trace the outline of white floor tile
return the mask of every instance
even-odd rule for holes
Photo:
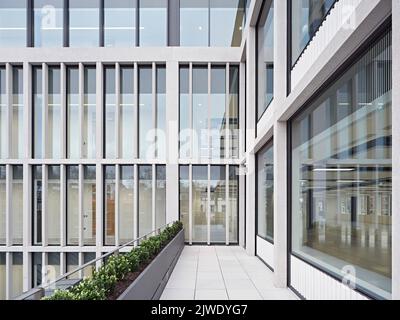
[[[228,290],[228,296],[230,300],[263,300],[261,295],[260,295],[256,289],[252,290],[234,289],[230,289],[232,290]]]
[[[166,288],[163,293],[160,299],[161,300],[193,300],[194,298],[194,290],[188,289],[182,290],[184,289],[174,289]]]
[[[198,300],[228,300],[228,298],[226,290],[197,290],[195,293],[195,299]]]

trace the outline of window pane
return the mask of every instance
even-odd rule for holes
[[[153,105],[152,100],[152,69],[149,65],[145,67],[140,67],[139,70],[139,154],[140,158],[145,159],[150,159],[154,158],[154,146],[152,146],[154,141],[153,122],[153,114],[152,109]]]
[[[33,107],[33,115],[34,119],[33,126],[34,137],[33,141],[34,151],[34,158],[38,159],[43,158],[43,122],[42,124],[43,116],[43,101],[42,78],[42,67],[33,67],[32,72],[32,76],[33,90],[32,88],[33,97],[32,101]]]
[[[134,239],[134,166],[121,166],[120,169],[119,201],[119,216],[120,238],[120,243],[121,245],[130,241]]]
[[[33,195],[33,208],[32,206],[33,214],[32,218],[33,228],[33,245],[42,245],[42,198],[43,200],[42,193],[42,186],[43,188],[42,179],[42,165],[32,166],[33,183],[32,187]]]
[[[210,226],[210,241],[214,243],[225,243],[226,241],[226,175],[226,166],[211,166],[210,187],[210,219],[211,217]]]
[[[32,253],[32,286],[35,287],[40,286],[42,283],[42,253],[40,252],[36,252]]]
[[[26,4],[26,0],[2,0],[0,3],[0,47],[26,47],[26,25],[27,21]]]
[[[136,18],[135,1],[131,0],[104,0],[104,47],[131,47],[135,46],[136,24]]]
[[[273,90],[274,82],[273,84],[274,62],[274,2],[272,2],[270,7],[264,7],[267,12],[263,12],[258,29],[257,39],[258,43],[258,61],[257,65],[258,71],[258,99],[257,116],[259,120],[270,104],[273,98]]]
[[[67,131],[67,146],[68,158],[73,159],[78,159],[80,156],[79,143],[80,139],[79,137],[80,133],[79,122],[80,124],[79,117],[79,69],[76,67],[68,67],[67,70],[67,124],[68,122]]]
[[[189,166],[180,166],[180,172],[179,177],[180,181],[179,188],[179,200],[180,220],[183,224],[185,232],[185,241],[189,241],[189,228],[190,230],[189,221],[189,170]]]
[[[85,264],[92,261],[96,259],[96,253],[92,252],[87,252],[83,253],[83,263]],[[93,270],[95,266],[93,265],[89,265],[91,266],[88,266],[83,269],[83,277],[88,277],[92,276]]]
[[[374,45],[340,78],[328,88],[323,95],[292,120],[292,251],[341,278],[343,266],[355,266],[357,286],[386,299],[390,298],[392,278],[392,210],[391,206],[392,188],[392,125],[391,118],[392,98],[391,75],[392,69],[391,46],[391,31]]]
[[[48,166],[48,180],[47,209],[47,227],[48,245],[60,245],[60,205],[61,201],[60,178],[60,166]]]
[[[83,196],[83,227],[84,245],[96,245],[96,166],[94,165],[89,166],[85,164],[84,169]]]
[[[115,166],[105,166],[104,177],[104,198],[105,204],[104,202],[105,217],[104,226],[105,230],[104,235],[104,241],[105,245],[115,245]]]
[[[1,164],[0,169],[0,245],[5,245],[6,243],[6,190],[6,166]]]
[[[46,283],[49,284],[55,281],[60,275],[60,253],[56,252],[49,252],[51,253],[47,253],[47,257],[46,276]]]
[[[238,243],[238,224],[239,202],[239,185],[238,166],[229,166],[229,207],[230,211],[229,220],[229,240],[231,244]]]
[[[139,192],[138,196],[139,206],[139,236],[142,236],[152,231],[152,166],[148,165],[142,165],[138,167],[139,169]]]
[[[156,168],[156,195],[156,228],[160,228],[166,224],[166,169],[165,165],[157,165]]]
[[[192,116],[193,122],[193,158],[197,158],[200,157],[205,158],[209,158],[208,126],[208,71],[207,67],[193,67],[193,112]]]
[[[209,18],[208,1],[200,0],[180,0],[180,46],[196,46],[201,47],[208,46],[209,28]]]
[[[67,166],[67,245],[79,245],[79,166]]]
[[[83,126],[83,135],[82,139],[83,147],[83,153],[82,157],[92,159],[96,158],[96,67],[84,67],[84,85]]]
[[[257,214],[257,227],[258,225],[257,235],[270,241],[274,241],[274,209],[273,205],[274,177],[273,154],[273,147],[272,143],[270,143],[257,154],[257,166],[258,170],[257,175]]]
[[[121,90],[120,97],[120,134],[119,139],[122,150],[121,151],[121,155],[123,159],[133,159],[134,155],[134,128],[133,130],[135,104],[134,97],[134,67],[121,67],[120,72],[120,86]]]
[[[12,138],[12,158],[19,159],[23,158],[24,139],[23,114],[24,105],[23,96],[23,71],[22,67],[13,67],[12,74]]]
[[[5,300],[6,298],[6,253],[2,252],[0,252],[0,300]]]
[[[104,100],[105,106],[104,110],[105,124],[105,158],[116,158],[116,101],[115,68],[113,67],[106,67],[104,70],[104,79],[105,95]]]
[[[213,47],[240,47],[242,38],[242,30],[245,8],[244,0],[212,0],[210,3],[210,45]]]
[[[69,47],[94,47],[99,46],[99,24],[100,20],[99,13],[99,0],[69,0]]]
[[[191,135],[190,131],[191,123],[190,114],[189,77],[189,69],[186,65],[180,68],[180,85],[179,108],[179,124],[180,154],[180,158],[190,158],[190,139]]]
[[[193,166],[192,169],[193,174],[192,189],[192,204],[193,226],[193,231],[192,239],[193,237],[193,242],[206,243],[207,241],[208,220],[207,216],[208,208],[208,170],[207,166]]]
[[[230,84],[229,86],[230,90],[229,95],[230,93],[229,100],[229,119],[230,143],[229,158],[239,158],[239,67],[235,66],[230,66],[230,73],[229,78]]]
[[[48,134],[47,132],[48,140],[48,153],[49,157],[55,159],[59,159],[62,157],[61,152],[61,147],[62,143],[61,138],[62,127],[61,122],[61,76],[59,67],[49,67],[48,72],[49,77],[48,78]]]
[[[23,293],[23,254],[19,252],[17,253],[11,253],[12,260],[11,273],[11,298],[14,298]]]
[[[70,272],[78,268],[79,266],[79,253],[75,252],[69,252],[67,253],[66,254],[66,271],[69,272]],[[68,277],[68,279],[79,279],[79,272],[77,272]]]
[[[23,168],[22,164],[17,166],[13,166],[12,169],[13,180],[12,181],[12,213],[11,211],[12,219],[12,245],[22,245],[23,241],[23,201],[20,200],[23,199]]]
[[[140,25],[139,30],[139,36],[140,46],[156,46],[163,47],[167,46],[167,0],[139,0],[139,5],[140,9],[139,14],[140,15],[139,20]]]
[[[216,159],[225,158],[225,150],[226,128],[226,67],[212,67],[211,72],[211,143],[211,151],[212,159]]]
[[[63,10],[64,0],[34,0],[34,6],[33,11],[34,17],[34,47],[63,47]]]
[[[6,159],[8,155],[8,150],[7,152],[8,144],[8,139],[9,137],[7,133],[7,126],[8,122],[7,115],[7,106],[6,83],[6,71],[5,67],[0,67],[0,159]]]
[[[291,27],[292,25],[292,64],[294,64],[299,57],[322,23],[326,15],[332,6],[335,4],[336,0],[318,0],[320,1],[311,0],[293,1],[291,0],[292,20]]]
[[[157,116],[157,158],[161,159],[165,159],[166,155],[166,67],[157,67],[156,75],[157,79],[156,85],[157,101],[156,100],[157,106],[156,114]]]

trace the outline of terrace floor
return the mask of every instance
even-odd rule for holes
[[[240,247],[210,246],[186,246],[183,251],[161,297],[161,300],[291,300],[298,299],[296,295],[289,289],[276,288],[273,284],[273,273],[258,258],[247,255],[244,249]]]

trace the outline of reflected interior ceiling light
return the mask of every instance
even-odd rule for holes
[[[355,171],[355,168],[316,168],[312,170],[315,172],[348,172]]]
[[[363,180],[338,180],[337,183],[364,183],[367,181]]]
[[[201,30],[203,29],[202,26],[198,26],[198,30],[202,31]]]

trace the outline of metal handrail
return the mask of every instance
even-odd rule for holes
[[[80,271],[85,268],[94,264],[98,261],[102,260],[107,257],[112,255],[124,248],[133,245],[135,248],[135,243],[139,243],[136,245],[140,245],[139,241],[144,240],[150,235],[159,234],[161,230],[166,228],[174,223],[175,222],[171,222],[167,224],[154,230],[140,237],[130,241],[116,248],[109,252],[104,254],[99,257],[88,262],[78,267],[78,268],[66,273],[57,278],[53,281],[45,285],[41,285],[36,288],[41,288],[45,289],[55,284],[61,280],[65,279],[71,275],[72,275]]]

